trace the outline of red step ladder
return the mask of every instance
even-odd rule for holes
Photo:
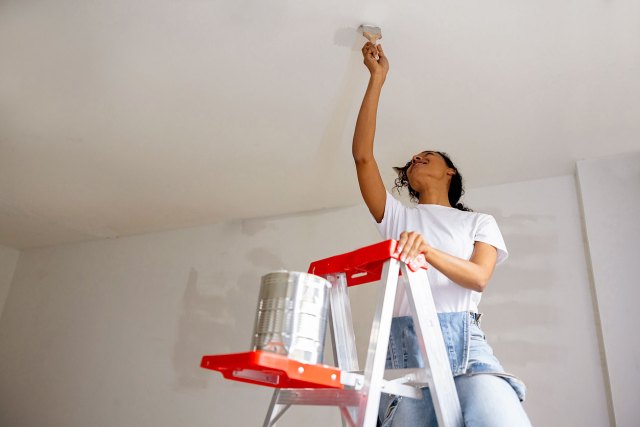
[[[218,371],[227,379],[262,385],[276,388],[263,426],[272,427],[291,405],[325,405],[338,407],[342,415],[343,426],[376,427],[381,392],[415,398],[422,398],[420,387],[429,386],[439,425],[443,427],[462,427],[464,422],[439,323],[426,273],[427,265],[423,255],[409,265],[401,262],[396,254],[397,241],[389,240],[347,253],[312,262],[307,272],[326,278],[331,284],[330,297],[330,324],[335,366],[306,364],[266,351],[253,351],[241,353],[204,356],[200,367]],[[386,354],[400,270],[406,278],[403,282],[412,312],[415,326],[425,364],[424,368],[385,371]],[[348,291],[348,287],[379,281],[379,297],[373,321],[364,372],[359,370]]]

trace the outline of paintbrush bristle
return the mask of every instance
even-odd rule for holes
[[[377,40],[382,39],[381,28],[376,26],[370,25],[361,25],[359,28],[363,35],[365,37],[371,42],[375,44]]]

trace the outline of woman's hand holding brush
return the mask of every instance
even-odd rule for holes
[[[368,42],[363,46],[362,51],[364,58],[364,63],[370,72],[372,79],[380,79],[383,83],[389,70],[389,63],[381,45],[370,43],[372,42]]]

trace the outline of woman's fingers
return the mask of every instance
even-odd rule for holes
[[[416,238],[420,234],[413,232],[405,232],[403,233],[406,237],[402,246],[401,255],[400,253],[400,258],[403,262],[407,262],[408,257],[413,248],[414,243]]]
[[[408,239],[407,244],[403,252],[404,254],[403,261],[409,263],[416,254],[416,244],[419,243],[420,235],[415,232],[411,232]]]
[[[372,62],[374,59],[371,48],[365,46],[362,51],[363,55],[365,61],[370,62]]]
[[[407,234],[408,233],[404,232],[400,234],[394,255],[399,255],[402,251],[406,242],[407,238]]]
[[[400,254],[400,258],[402,262],[409,263],[418,256],[423,243],[423,238],[419,233],[415,232],[403,232],[400,236],[396,252]]]
[[[417,233],[416,234],[416,238],[415,238],[411,249],[410,249],[406,258],[406,262],[409,263],[411,262],[419,255],[423,240],[421,235]]]
[[[366,42],[362,49],[363,56],[367,59],[374,60],[372,61],[377,61],[380,56],[378,46],[380,45],[375,45],[370,42]]]

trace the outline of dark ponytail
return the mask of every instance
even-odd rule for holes
[[[443,152],[433,151],[444,159],[447,166],[455,170],[455,174],[451,177],[451,181],[448,194],[449,202],[451,206],[462,211],[473,211],[461,203],[458,202],[464,194],[463,179],[459,172],[447,154]],[[420,194],[410,186],[407,175],[407,171],[413,161],[408,161],[404,167],[395,167],[393,168],[399,176],[395,180],[394,188],[399,192],[402,188],[407,187],[411,201],[418,202]]]

